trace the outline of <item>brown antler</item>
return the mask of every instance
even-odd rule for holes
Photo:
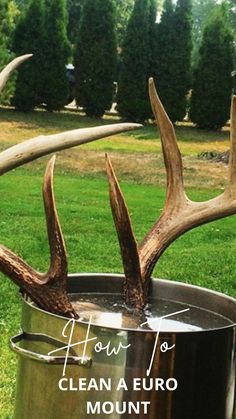
[[[143,292],[142,276],[141,275],[139,254],[136,240],[131,226],[131,222],[126,204],[125,203],[124,199],[114,172],[109,158],[106,154],[106,164],[110,190],[110,202],[113,215],[120,245],[125,275],[125,280],[124,293],[126,302],[139,309],[140,309],[144,306],[145,300]]]
[[[70,317],[77,317],[68,298],[66,290],[67,268],[67,260],[65,246],[56,210],[53,191],[53,172],[55,156],[50,161],[46,169],[43,192],[48,234],[51,257],[51,264],[48,272],[45,274],[38,273],[12,252],[0,244],[0,270],[9,277],[23,290],[27,293],[38,306],[53,313]],[[92,128],[75,130],[55,135],[37,137],[14,146],[0,153],[0,175],[27,162],[31,161],[55,151],[72,147],[125,131],[141,127],[141,125],[135,124],[116,124]],[[0,74],[0,91],[2,90],[11,72],[19,65],[32,55],[26,55],[13,60]]]
[[[55,156],[49,162],[45,174],[43,193],[46,218],[51,257],[51,262],[49,270],[46,274],[40,274],[33,269],[11,251],[0,245],[0,269],[3,273],[11,278],[21,289],[27,293],[38,306],[53,313],[70,317],[77,317],[73,309],[66,293],[67,268],[67,259],[65,246],[59,222],[55,204],[53,189],[53,172]]]
[[[193,202],[185,195],[183,180],[183,168],[181,155],[177,143],[174,128],[165,111],[155,89],[153,79],[149,79],[149,91],[153,112],[160,129],[162,146],[167,176],[167,193],[165,207],[159,219],[138,247],[136,243],[127,209],[110,162],[107,156],[107,171],[110,187],[110,198],[114,221],[117,229],[120,244],[123,263],[126,277],[125,284],[126,303],[130,303],[137,308],[144,307],[146,300],[151,275],[154,267],[161,255],[172,242],[189,230],[205,223],[231,215],[236,213],[236,97],[232,98],[231,119],[231,146],[229,172],[229,183],[222,195],[205,202]],[[140,296],[140,282],[142,286],[142,291]]]

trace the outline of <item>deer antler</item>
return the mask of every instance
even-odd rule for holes
[[[33,55],[31,54],[27,54],[16,58],[9,63],[1,72],[0,75],[0,92],[2,91],[11,73],[25,61],[32,57]]]
[[[27,293],[38,306],[53,313],[70,317],[75,317],[77,316],[72,307],[66,292],[67,268],[67,259],[65,246],[59,222],[55,204],[53,189],[53,171],[55,160],[55,155],[49,162],[46,169],[43,192],[46,218],[51,257],[51,262],[49,270],[46,274],[40,274],[33,269],[11,251],[0,245],[0,269],[4,274],[8,276],[23,290]]]
[[[73,130],[57,134],[45,136],[39,136],[13,146],[0,153],[0,175],[5,173],[28,162],[29,162],[54,152],[74,147],[83,144],[107,137],[123,132],[133,130],[141,127],[143,125],[128,123],[121,123],[119,124],[112,124],[103,126],[80,129]]]
[[[126,278],[125,285],[126,302],[138,308],[144,307],[148,293],[150,278],[155,265],[162,254],[173,241],[186,232],[198,226],[236,213],[236,97],[232,97],[231,118],[231,145],[229,171],[229,182],[223,194],[205,202],[192,202],[186,195],[184,190],[182,158],[178,147],[174,128],[164,109],[156,91],[153,79],[149,79],[149,91],[153,112],[160,129],[162,146],[167,176],[167,193],[165,207],[160,217],[138,247],[133,232],[127,208],[109,159],[107,156],[107,171],[110,187],[110,198],[112,210],[120,244],[123,263]],[[139,292],[141,286],[141,295]]]
[[[66,293],[67,265],[67,260],[65,246],[56,210],[53,189],[53,171],[55,160],[54,156],[50,161],[46,169],[43,192],[49,242],[51,257],[51,264],[48,272],[45,274],[38,273],[12,252],[0,244],[0,271],[9,277],[23,290],[27,293],[38,306],[53,313],[70,317],[78,317],[73,308]],[[72,147],[125,131],[135,129],[141,127],[141,125],[135,124],[116,124],[92,128],[74,130],[54,135],[37,137],[14,146],[0,153],[0,175],[5,173],[12,169],[55,151]],[[11,72],[23,62],[32,56],[30,54],[14,59],[0,74],[0,91],[2,90]]]

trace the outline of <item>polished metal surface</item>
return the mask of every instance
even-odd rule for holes
[[[89,339],[95,339],[88,342],[85,354],[83,344],[73,346],[68,354],[68,360],[77,361],[77,365],[67,365],[65,378],[70,379],[71,391],[63,391],[59,389],[58,382],[62,378],[63,370],[62,360],[65,355],[66,348],[60,353],[47,354],[61,345],[67,346],[71,329],[65,329],[69,319],[47,313],[23,299],[22,324],[23,334],[12,339],[13,349],[19,353],[18,375],[14,419],[82,419],[93,418],[126,419],[130,418],[149,419],[236,419],[235,406],[235,368],[236,346],[236,300],[212,291],[171,281],[153,280],[152,297],[168,299],[194,305],[217,313],[230,319],[232,323],[224,327],[206,331],[182,332],[160,332],[150,375],[147,378],[147,370],[152,356],[157,334],[153,331],[136,330],[131,328],[122,329],[92,325],[89,331]],[[91,274],[71,275],[68,282],[69,293],[92,292],[121,294],[123,277],[119,275]],[[153,380],[175,378],[179,387],[173,392],[159,386],[157,390],[133,390],[134,378],[142,378],[147,385]],[[80,378],[86,379],[88,384],[93,377],[98,383],[100,378],[112,381],[113,385],[110,391],[97,391],[93,388],[88,391],[76,391]],[[87,413],[87,404],[91,401],[109,409],[107,402],[118,403],[118,412],[123,405],[127,407],[126,413]],[[84,341],[88,333],[88,324],[81,322],[75,322],[71,344]],[[121,350],[117,355],[108,356],[102,351],[97,353],[94,349],[98,340],[104,348],[109,342],[113,348],[121,344],[128,349]],[[172,350],[161,353],[160,344],[168,342],[169,347],[175,345]],[[128,389],[117,389],[116,385],[124,377]],[[139,412],[128,413],[128,406],[139,406]],[[61,358],[58,364],[47,360],[57,357]],[[86,354],[87,365],[78,365]],[[147,413],[144,412],[144,402],[148,402]],[[62,385],[67,385],[70,381],[64,381]],[[61,336],[63,329],[65,333],[66,337]]]
[[[64,364],[65,360],[65,356],[54,356],[46,355],[28,350],[18,345],[20,343],[32,342],[47,343],[58,348],[63,347],[63,342],[56,340],[49,336],[42,334],[27,333],[23,332],[15,336],[10,339],[10,347],[17,355],[36,361],[48,364],[58,365]],[[91,368],[92,364],[92,359],[87,357],[77,357],[75,351],[73,351],[73,348],[70,348],[70,353],[74,353],[74,355],[69,355],[67,358],[67,363],[69,364],[87,367]]]

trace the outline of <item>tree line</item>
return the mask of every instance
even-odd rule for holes
[[[62,109],[66,102],[69,94],[65,68],[66,64],[73,61],[75,66],[75,95],[78,106],[82,106],[87,115],[101,117],[114,99],[114,81],[118,82],[117,109],[123,118],[138,121],[144,121],[152,117],[147,90],[147,83],[149,76],[154,78],[161,98],[172,122],[182,121],[187,114],[200,128],[221,128],[229,117],[230,101],[232,89],[235,51],[234,47],[235,33],[235,13],[232,0],[227,0],[219,5],[213,0],[110,0],[1,0],[0,11],[0,64],[4,65],[12,56],[30,52],[34,54],[32,59],[20,68],[16,81],[10,83],[3,99],[8,100],[19,110],[30,111],[43,102],[49,111]]]
[[[156,83],[160,97],[170,118],[173,122],[182,121],[187,113],[192,121],[202,128],[211,128],[216,129],[222,127],[229,118],[231,96],[233,85],[232,73],[234,66],[234,42],[233,32],[230,25],[228,9],[225,4],[215,5],[204,27],[196,61],[192,67],[192,55],[193,47],[192,36],[193,20],[191,0],[177,0],[175,5],[172,0],[164,0],[160,22],[153,21],[154,0],[136,0],[134,8],[129,22],[123,47],[123,67],[120,77],[118,97],[118,109],[122,116],[138,121],[144,120],[151,116],[147,88],[148,77],[153,77]]]

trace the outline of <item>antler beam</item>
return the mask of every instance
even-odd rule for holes
[[[117,229],[120,244],[123,263],[126,274],[125,289],[129,291],[126,294],[126,304],[131,303],[135,308],[140,308],[140,301],[144,307],[148,293],[150,278],[155,265],[162,254],[174,240],[186,232],[198,226],[211,221],[231,215],[236,213],[236,97],[232,97],[231,118],[231,144],[229,174],[229,182],[224,193],[217,197],[205,202],[192,202],[186,195],[184,190],[182,158],[177,143],[174,128],[166,113],[158,95],[156,91],[153,79],[149,79],[149,93],[153,111],[156,121],[160,128],[163,153],[167,176],[167,191],[165,207],[160,217],[146,236],[138,248],[137,253],[135,258],[127,257],[136,243],[124,199],[120,189],[110,162],[107,165],[107,171],[110,187],[110,197],[114,221]],[[140,289],[140,276],[142,287],[142,296],[134,299],[132,288]],[[125,236],[122,232],[125,224],[128,234],[129,240],[127,241]],[[126,208],[122,215],[121,208]],[[131,278],[132,287],[128,286]],[[123,223],[121,219],[123,216]]]

